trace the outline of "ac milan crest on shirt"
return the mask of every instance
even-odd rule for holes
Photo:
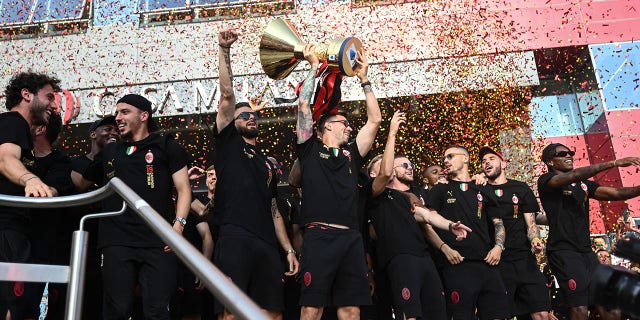
[[[343,151],[343,155],[347,157],[349,160],[350,162],[351,160],[351,156],[349,151],[345,149],[341,150]]]
[[[513,194],[512,198],[512,202],[515,204],[518,204],[519,200],[517,196],[518,195]]]
[[[154,157],[153,153],[149,150],[145,155],[145,160],[147,164],[151,164],[153,162],[154,158]]]

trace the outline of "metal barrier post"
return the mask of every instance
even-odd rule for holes
[[[86,262],[86,257],[88,245],[88,232],[82,230],[78,230],[73,232],[70,266],[70,278],[67,293],[67,304],[65,312],[65,320],[77,320],[82,318],[82,304],[84,289]]]

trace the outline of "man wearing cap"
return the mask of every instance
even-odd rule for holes
[[[187,171],[187,155],[183,148],[170,136],[162,136],[156,133],[157,127],[153,118],[151,102],[142,96],[135,94],[127,94],[117,101],[115,119],[122,141],[105,145],[101,153],[97,155],[83,174],[83,178],[101,185],[107,183],[110,178],[117,177],[130,187],[181,234],[185,225],[191,201],[191,191]],[[102,272],[104,289],[103,319],[128,319],[132,314],[136,284],[140,284],[145,319],[170,319],[169,306],[171,296],[176,287],[177,261],[173,253],[133,210],[129,209],[123,214],[115,217],[99,219],[98,245],[102,259]],[[122,199],[115,195],[103,201],[103,211],[118,211],[122,205]],[[172,187],[178,192],[175,207],[172,197]]]
[[[116,125],[115,116],[107,116],[92,123],[89,128],[89,136],[91,140],[91,149],[89,153],[85,155],[76,156],[71,159],[72,167],[71,178],[78,191],[86,191],[78,189],[81,183],[82,175],[96,155],[103,149],[106,144],[116,142],[120,140],[120,136]]]
[[[218,239],[214,249],[214,263],[242,290],[247,294],[274,319],[280,318],[284,306],[283,299],[283,274],[291,276],[298,273],[298,261],[294,250],[288,237],[283,219],[276,205],[277,183],[272,166],[256,144],[258,133],[258,114],[246,103],[236,103],[232,80],[230,60],[230,47],[239,38],[234,30],[222,30],[219,35],[219,62],[220,100],[214,132],[215,138],[215,150],[214,161],[218,178],[216,190],[214,213],[220,224]],[[288,265],[284,269],[280,259],[278,244],[286,254]],[[226,316],[222,305],[217,301],[216,306],[216,313]]]
[[[535,256],[531,253],[541,253],[544,248],[535,219],[536,215],[539,211],[539,205],[533,192],[525,183],[506,178],[506,163],[502,154],[488,147],[481,147],[479,154],[483,171],[488,180],[488,185],[497,197],[499,217],[503,220],[506,233],[505,248],[498,266],[506,286],[509,297],[514,303],[516,316],[530,314],[532,319],[537,320],[547,319],[551,306],[546,281],[537,264]]]
[[[544,148],[541,159],[549,171],[538,178],[538,190],[542,206],[547,215],[549,230],[547,245],[547,254],[550,267],[557,279],[571,313],[571,319],[587,319],[589,306],[592,302],[589,298],[589,288],[592,275],[599,262],[591,248],[589,214],[589,198],[604,201],[613,201],[626,200],[640,195],[640,186],[615,188],[603,186],[588,179],[605,170],[617,167],[640,166],[640,157],[629,157],[578,168],[574,168],[574,152],[561,143],[552,143]]]
[[[5,195],[22,196],[49,197],[53,195],[52,191],[34,172],[35,167],[33,151],[34,147],[31,132],[33,126],[47,124],[50,116],[54,109],[54,92],[59,91],[59,80],[48,75],[28,72],[18,74],[12,77],[4,91],[7,112],[0,114],[0,174],[0,193]],[[28,209],[0,205],[0,262],[26,263],[31,259],[30,241],[27,230],[31,222]],[[4,319],[9,311],[12,319],[21,319],[25,316],[26,308],[35,306],[25,306],[29,302],[25,298],[29,291],[22,282],[0,282],[0,318]]]
[[[496,215],[497,202],[492,191],[485,186],[475,183],[469,173],[469,151],[460,145],[450,145],[445,150],[443,159],[445,172],[449,174],[449,182],[436,184],[429,192],[425,200],[426,206],[452,221],[459,221],[472,229],[464,240],[459,241],[450,233],[435,228],[438,237],[429,236],[429,241],[440,253],[436,254],[435,259],[440,268],[448,311],[452,318],[461,320],[474,319],[476,312],[480,319],[504,319],[511,315],[511,307],[501,275],[497,267],[504,249],[505,231],[502,219]],[[444,246],[448,247],[445,253]]]

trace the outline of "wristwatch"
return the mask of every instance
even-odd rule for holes
[[[494,245],[500,247],[502,251],[505,251],[505,246],[503,244],[497,243]]]
[[[185,218],[177,217],[172,221],[172,225],[175,224],[176,221],[180,222],[181,225],[184,229],[185,225],[186,227],[187,221]]]

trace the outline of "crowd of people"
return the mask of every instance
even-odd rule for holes
[[[214,166],[188,168],[189,160],[184,148],[170,136],[158,133],[151,102],[141,95],[127,94],[116,102],[114,115],[97,120],[88,128],[92,146],[87,154],[69,158],[52,146],[62,130],[60,115],[55,112],[54,93],[60,90],[58,78],[30,71],[13,76],[5,90],[7,112],[0,114],[0,194],[36,197],[61,196],[91,190],[118,176],[210,260],[273,319],[528,319],[587,319],[593,301],[588,292],[595,266],[607,262],[608,250],[600,247],[594,253],[589,232],[589,198],[605,201],[626,200],[640,195],[640,187],[604,187],[589,179],[598,173],[617,167],[640,166],[640,158],[625,158],[577,168],[573,164],[574,150],[553,142],[540,155],[548,171],[538,178],[539,202],[529,185],[506,177],[507,158],[493,148],[483,147],[476,156],[460,145],[445,146],[441,163],[428,166],[419,175],[412,160],[396,152],[396,136],[407,124],[406,114],[398,111],[392,116],[382,155],[373,155],[370,151],[383,119],[368,73],[368,60],[363,51],[356,54],[357,76],[365,96],[366,122],[353,139],[351,122],[333,106],[321,114],[314,112],[313,100],[320,63],[311,44],[304,45],[303,54],[311,67],[300,89],[296,133],[296,161],[287,180],[299,192],[295,195],[279,193],[277,185],[283,172],[280,163],[257,148],[260,117],[253,103],[237,102],[234,91],[230,49],[239,37],[234,30],[222,30],[219,35],[219,74],[220,100],[214,128]],[[216,299],[130,207],[123,215],[100,219],[90,251],[94,253],[87,266],[87,294],[84,300],[84,319],[234,319],[233,315]],[[101,202],[101,208],[87,207],[57,212],[0,206],[0,262],[65,263],[62,245],[83,213],[118,210],[123,202],[115,195]],[[0,282],[0,317],[13,320],[60,317],[65,304],[55,304],[50,293],[57,288],[22,282]],[[552,302],[548,281],[539,266],[535,255],[545,253],[561,297],[560,304]],[[621,311],[593,308],[604,319],[620,319]],[[205,177],[206,193],[192,193],[191,183]],[[548,239],[542,239],[538,223],[549,224]],[[481,173],[474,175],[470,171],[474,160],[481,163]],[[41,308],[43,292],[49,291],[49,308]]]

